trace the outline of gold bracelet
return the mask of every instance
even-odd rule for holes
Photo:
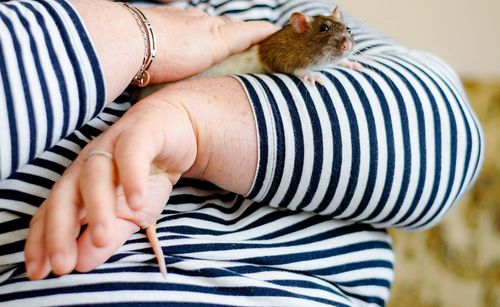
[[[150,76],[147,70],[149,69],[152,63],[156,56],[156,37],[150,22],[143,12],[137,8],[128,4],[129,3],[118,2],[122,5],[132,14],[139,28],[144,40],[144,55],[143,62],[139,70],[134,77],[131,82],[131,83],[140,87],[144,87],[148,85],[150,80]]]

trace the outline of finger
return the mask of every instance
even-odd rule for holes
[[[158,145],[152,139],[152,133],[143,128],[139,127],[136,129],[129,129],[119,137],[115,145],[115,158],[119,179],[124,191],[128,204],[132,210],[137,210],[141,208],[147,200],[147,184],[155,149]]]
[[[76,241],[80,227],[79,211],[82,202],[79,191],[79,179],[81,167],[81,159],[77,159],[67,170],[57,183],[54,186],[46,202],[46,207],[45,242],[48,252],[52,270],[55,274],[60,275],[67,274],[75,269],[77,257],[77,248]]]
[[[276,26],[268,22],[260,21],[251,21],[249,22],[229,22],[222,25],[219,28],[222,38],[231,54],[243,51],[252,45],[261,41],[280,29]]]
[[[102,247],[107,245],[112,239],[112,231],[110,224],[115,215],[116,178],[115,169],[113,158],[98,154],[90,157],[82,166],[80,181],[80,189],[89,222],[88,227],[92,235],[92,242],[97,246]],[[99,146],[95,145],[94,148],[99,148],[99,151],[112,152],[109,148],[111,146]],[[87,151],[92,154],[92,149]]]
[[[115,232],[112,239],[107,246],[98,247],[93,244],[92,236],[88,229],[85,230],[80,237],[78,243],[78,261],[75,269],[80,272],[87,272],[92,270],[103,263],[110,258],[115,251],[126,242],[126,240],[140,229],[137,225],[130,221],[119,219],[115,219],[111,224]]]
[[[51,268],[48,255],[45,244],[45,209],[44,203],[42,204],[33,217],[30,223],[29,233],[26,242],[24,250],[27,275],[30,280],[37,280],[45,278],[50,272]]]

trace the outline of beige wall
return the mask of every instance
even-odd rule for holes
[[[430,51],[444,59],[463,77],[500,78],[500,0],[434,0],[338,0],[339,4],[353,16],[367,24],[385,33],[410,47]]]

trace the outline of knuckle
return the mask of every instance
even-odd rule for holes
[[[29,226],[31,228],[35,227],[37,225],[41,222],[43,218],[43,214],[42,213],[41,215],[39,210],[32,218],[30,221]]]
[[[66,253],[66,249],[65,247],[66,245],[61,244],[57,242],[56,238],[52,238],[49,236],[47,236],[46,243],[47,248],[47,252],[50,254],[64,254]]]
[[[215,19],[211,19],[211,21],[207,29],[208,30],[211,37],[214,38],[220,38],[221,34],[221,28],[224,23],[221,18],[213,18]]]
[[[53,229],[51,231],[50,227],[46,231],[45,240],[45,244],[47,248],[47,251],[51,254],[59,253],[63,253],[66,251],[67,245],[67,244],[66,240],[62,240],[64,239],[59,236],[60,231]]]

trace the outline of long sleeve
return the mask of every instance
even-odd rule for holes
[[[4,179],[60,140],[98,114],[104,108],[105,96],[104,81],[98,60],[91,42],[81,21],[69,2],[61,0],[45,0],[43,1],[13,1],[0,3],[0,179]]]
[[[335,67],[321,71],[325,86],[307,86],[296,78],[284,75],[244,75],[238,77],[252,101],[259,138],[259,159],[257,172],[253,187],[246,197],[264,204],[296,210],[310,211],[344,220],[367,222],[378,227],[394,226],[409,229],[420,229],[434,225],[460,198],[477,176],[482,161],[483,141],[481,129],[463,91],[460,81],[449,67],[440,60],[425,52],[410,50],[347,18],[348,25],[355,30],[354,39],[356,43],[355,58],[366,67],[358,71]],[[307,12],[309,4],[305,1],[295,1],[294,10]],[[332,5],[325,4],[324,10],[319,13],[317,5],[314,13],[329,14]],[[278,20],[283,22],[288,19],[281,16]]]

